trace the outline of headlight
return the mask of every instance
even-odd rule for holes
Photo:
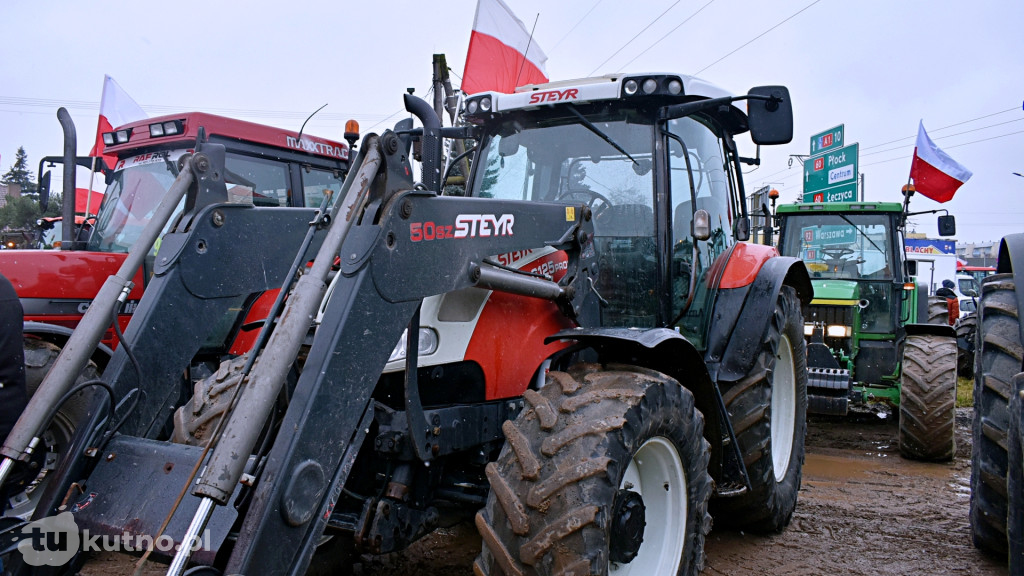
[[[852,329],[850,326],[838,325],[828,325],[826,331],[826,336],[834,338],[848,338],[852,336]]]
[[[418,356],[433,354],[438,348],[438,335],[433,329],[427,328],[419,328]],[[403,333],[398,343],[392,352],[388,360],[388,363],[398,360],[404,360],[407,356],[407,329]]]
[[[477,100],[472,100],[467,103],[467,112],[470,114],[474,114],[478,111],[479,105]]]
[[[815,326],[811,323],[805,323],[804,326],[804,335],[809,337],[813,335],[814,327]]]

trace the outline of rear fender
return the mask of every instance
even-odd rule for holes
[[[1024,278],[1020,277],[1024,275],[1024,234],[1019,233],[1005,236],[1001,242],[996,273],[1012,273],[1016,289],[1015,293],[1017,301],[1018,310],[1024,310]],[[1021,324],[1021,341],[1024,342],[1024,324]],[[1017,271],[1021,271],[1021,275],[1017,275]]]
[[[717,366],[716,379],[734,381],[743,377],[754,364],[766,329],[782,286],[787,285],[795,289],[803,307],[808,306],[814,294],[806,269],[800,260],[790,257],[774,257],[762,262],[754,280],[749,285],[732,288],[721,288],[716,296],[713,323],[709,330],[707,358],[710,365]]]
[[[956,337],[956,331],[952,326],[941,324],[914,323],[904,325],[905,332],[907,336],[916,335],[930,335]]]
[[[50,342],[62,349],[70,337],[73,330],[67,327],[45,323],[29,321],[24,323],[23,330],[23,336],[26,337],[36,338]],[[104,344],[98,343],[96,349],[91,356],[91,360],[96,363],[99,370],[101,372],[113,354],[112,349]]]
[[[738,484],[749,486],[745,467],[720,392],[711,377],[700,352],[684,337],[674,330],[663,328],[641,330],[624,328],[581,328],[559,332],[545,341],[570,340],[575,341],[595,351],[601,363],[622,363],[656,370],[673,378],[693,393],[696,407],[700,410],[705,420],[704,435],[711,445],[711,459],[708,470],[719,485]]]

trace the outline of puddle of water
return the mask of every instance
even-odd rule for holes
[[[952,465],[942,463],[929,463],[912,461],[882,453],[874,454],[845,453],[839,449],[823,453],[807,453],[803,470],[804,478],[816,478],[828,480],[837,479],[877,479],[879,474],[902,474],[949,479],[953,473]]]

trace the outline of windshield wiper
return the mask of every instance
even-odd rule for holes
[[[860,226],[851,221],[849,218],[842,214],[837,215],[844,220],[854,227],[861,236],[866,239],[882,254],[888,253],[880,247],[872,240],[868,234],[861,229]]]
[[[635,165],[639,166],[639,163],[623,148],[610,137],[578,111],[571,103],[567,107],[580,121],[584,126],[618,151],[630,159]]]

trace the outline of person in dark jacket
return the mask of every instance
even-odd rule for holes
[[[23,328],[23,309],[12,284],[6,277],[0,274],[0,442],[4,441],[27,403],[26,383],[22,332]]]
[[[4,441],[23,411],[27,403],[26,379],[22,331],[23,327],[23,309],[19,299],[10,281],[0,273],[0,444]],[[8,506],[5,489],[0,486],[0,514]]]
[[[942,281],[942,286],[936,290],[935,295],[946,299],[949,310],[949,324],[954,325],[959,316],[959,303],[955,289],[955,285],[952,280],[946,279]]]

